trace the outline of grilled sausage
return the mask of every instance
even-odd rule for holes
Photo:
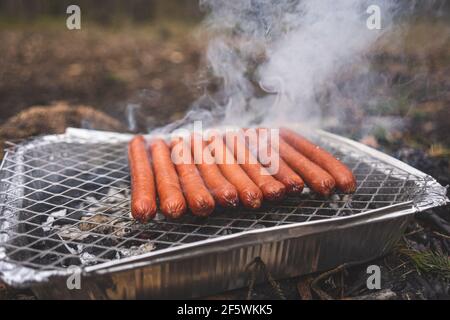
[[[268,168],[273,164],[270,161],[273,159],[277,159],[278,163],[278,169],[274,172],[269,171],[276,179],[285,185],[287,193],[293,195],[301,193],[304,187],[304,182],[300,176],[290,167],[288,165],[280,156],[279,154],[272,144],[271,137],[269,134],[263,134],[261,128],[256,129],[258,137],[258,157],[264,157],[264,159],[259,159],[262,164]]]
[[[131,179],[131,213],[133,218],[141,222],[145,222],[153,218],[156,214],[157,207],[156,202],[156,195],[154,177],[145,140],[143,136],[135,136],[130,142],[128,146],[128,154]]]
[[[246,145],[245,137],[242,131],[234,133],[229,133],[225,138],[227,146],[233,153],[238,162],[243,169],[252,180],[261,190],[265,199],[271,201],[279,201],[284,197],[286,189],[282,183],[273,178],[267,170],[261,165],[253,154],[249,150]]]
[[[279,149],[280,155],[292,169],[298,173],[312,190],[322,195],[327,196],[331,193],[335,186],[334,178],[325,171],[298,152],[283,139],[279,138]]]
[[[239,198],[243,205],[248,208],[253,209],[259,208],[262,204],[263,196],[262,192],[237,163],[232,153],[223,142],[222,138],[218,136],[212,138],[209,145],[217,164],[225,178],[238,189]]]
[[[304,138],[290,129],[282,128],[280,131],[280,135],[292,146],[301,153],[326,171],[335,179],[337,187],[345,193],[351,193],[355,191],[356,187],[356,180],[350,169],[328,152]]]
[[[186,142],[181,139],[176,139],[172,141],[172,159],[175,165],[182,188],[187,201],[188,206],[193,214],[199,216],[207,216],[214,210],[215,204],[213,197],[206,187],[194,162],[191,153],[190,141]]]
[[[239,198],[237,190],[222,174],[214,159],[207,143],[203,140],[201,136],[195,136],[193,135],[191,139],[191,149],[198,169],[207,187],[218,204],[223,207],[236,207],[239,202]]]
[[[186,203],[175,168],[172,162],[169,148],[163,139],[155,139],[151,144],[151,153],[156,179],[156,183],[161,210],[164,215],[170,218],[177,218],[184,214],[186,210]]]

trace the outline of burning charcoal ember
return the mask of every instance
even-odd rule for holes
[[[77,255],[79,258],[80,264],[84,266],[85,265],[92,265],[98,262],[98,260],[95,254],[85,251],[85,246],[81,244],[77,244],[74,248],[73,246],[66,243],[64,243],[65,248],[67,249],[69,253],[73,255]]]
[[[54,222],[57,218],[64,217],[66,216],[67,212],[67,210],[65,209],[57,211],[53,212],[52,212],[45,222],[42,225],[42,230],[45,232],[47,232],[51,230]]]
[[[87,215],[95,213],[100,213],[109,214],[113,215],[120,216],[126,211],[119,206],[124,203],[128,203],[129,199],[129,191],[126,187],[122,188],[110,187],[107,192],[105,196],[100,199],[98,199],[92,196],[85,197],[85,203],[82,207],[87,207],[88,212]]]
[[[74,227],[69,225],[65,225],[63,226],[55,226],[56,230],[56,234],[60,237],[64,239],[72,240],[76,239],[81,241],[85,239],[91,235],[87,233],[82,231],[76,227]]]
[[[76,255],[81,252],[82,248],[82,247],[80,244],[76,246],[76,248],[73,247],[73,244],[70,244],[66,241],[61,238],[62,242],[64,248],[59,248],[58,252],[65,253],[65,250],[69,253],[73,255]]]
[[[82,253],[84,246],[80,244],[78,244],[77,246],[76,244],[76,249],[73,249],[71,246],[67,245],[66,246],[70,252],[70,253],[75,255],[78,254]]]
[[[111,232],[112,235],[119,237],[124,237],[128,235],[131,231],[130,226],[130,222],[125,221],[123,222],[114,223],[114,231]]]
[[[121,257],[129,257],[138,255],[153,251],[155,249],[155,245],[153,243],[149,242],[143,244],[139,246],[132,246],[129,248],[120,248],[118,249],[120,253]]]
[[[84,221],[80,223],[79,226],[80,231],[84,231],[88,232],[91,231],[96,233],[107,234],[113,234],[117,236],[123,236],[130,232],[129,225],[130,227],[130,222],[118,220],[116,217],[98,214],[93,216],[87,217],[82,217],[81,220]]]
[[[89,196],[85,198],[85,201],[88,203],[98,203],[98,201],[95,197],[91,196]]]
[[[116,218],[125,216],[126,212],[127,214],[129,210],[126,210],[122,208],[113,207],[109,206],[97,206],[93,212],[96,213],[108,215],[109,215]]]
[[[90,217],[82,217],[81,219],[83,222],[79,224],[79,229],[82,231],[89,231],[95,228],[95,232],[100,233],[108,233],[111,231],[112,225],[110,225],[111,221],[113,220],[111,217],[103,215],[98,214]]]
[[[91,265],[96,264],[98,259],[97,258],[96,256],[87,252],[84,252],[79,255],[80,259],[82,265]]]
[[[114,187],[110,187],[107,192],[105,196],[98,200],[94,198],[96,200],[94,201],[89,201],[93,203],[104,204],[118,204],[128,200],[129,198],[129,191],[126,186],[122,189]]]

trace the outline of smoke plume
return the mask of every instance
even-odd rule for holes
[[[201,7],[207,14],[202,28],[207,32],[209,40],[206,55],[208,74],[216,81],[218,89],[212,92],[208,92],[195,103],[184,119],[165,127],[162,131],[171,131],[175,128],[189,126],[194,120],[202,120],[205,126],[229,125],[246,127],[252,125],[277,125],[292,122],[299,122],[319,126],[324,117],[321,106],[321,98],[326,93],[329,100],[333,98],[338,87],[337,81],[357,64],[360,68],[372,46],[393,24],[394,18],[405,13],[405,6],[394,0],[348,0],[344,1],[322,0],[200,0]],[[381,29],[372,29],[368,27],[367,22],[371,15],[367,8],[375,5],[380,9]],[[353,93],[359,99],[363,99],[369,88],[370,83],[360,82],[349,85],[344,89]],[[408,8],[414,7],[412,0]]]

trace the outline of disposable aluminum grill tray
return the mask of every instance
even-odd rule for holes
[[[126,152],[129,135],[74,129],[68,129],[65,134],[39,137],[9,148],[4,156],[1,172],[0,207],[0,275],[5,282],[17,286],[31,286],[38,296],[44,298],[95,298],[196,297],[245,286],[248,280],[247,267],[258,256],[277,279],[328,269],[345,262],[375,258],[388,252],[400,237],[412,213],[447,203],[446,190],[432,178],[401,162],[353,141],[321,131],[316,132],[310,137],[317,143],[333,153],[351,168],[357,179],[357,191],[352,195],[337,193],[326,200],[306,190],[301,196],[289,197],[277,205],[267,203],[257,210],[238,209],[230,210],[217,209],[209,218],[198,218],[188,214],[178,221],[168,221],[159,212],[155,220],[145,225],[133,221],[129,214],[130,179]],[[82,274],[81,290],[67,289],[67,277],[75,273]]]

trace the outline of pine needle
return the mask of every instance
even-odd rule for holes
[[[450,279],[450,257],[438,252],[434,252],[429,250],[425,251],[420,251],[412,249],[404,249],[400,251],[406,255],[412,260],[415,265],[418,272],[428,273],[432,273],[444,278],[445,279]]]

